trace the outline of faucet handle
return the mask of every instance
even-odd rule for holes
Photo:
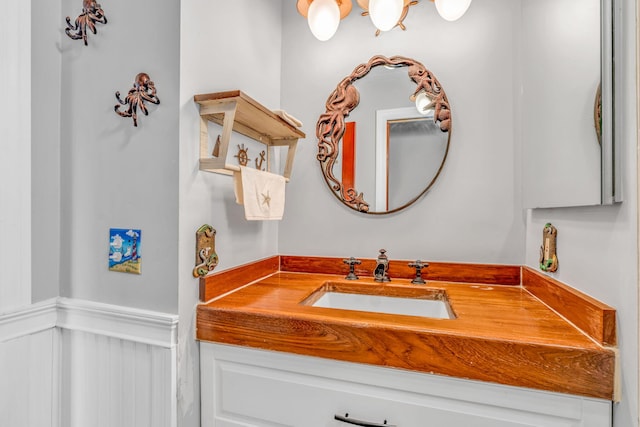
[[[429,264],[418,259],[414,262],[409,263],[408,266],[416,269],[416,274],[415,278],[411,281],[411,283],[416,284],[424,284],[426,283],[424,279],[422,277],[422,268],[426,268],[430,265]]]
[[[351,257],[342,261],[346,264],[349,265],[349,274],[344,278],[347,280],[356,280],[359,278],[358,277],[355,273],[355,265],[357,265],[361,264],[361,260],[359,260],[353,257]]]

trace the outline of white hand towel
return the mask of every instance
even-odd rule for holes
[[[285,179],[283,176],[246,167],[240,165],[240,172],[234,172],[234,188],[236,196],[236,203],[244,205],[245,211],[245,216],[247,220],[281,220],[284,212],[285,198]]]
[[[298,128],[302,127],[302,122],[293,116],[289,114],[286,111],[278,109],[277,110],[273,110],[274,113],[285,120],[286,121],[293,126]]]

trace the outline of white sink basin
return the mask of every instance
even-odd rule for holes
[[[446,300],[374,295],[353,293],[333,292],[330,291],[325,293],[311,305],[315,307],[321,307],[337,309],[363,311],[381,313],[416,316],[432,318],[450,319],[454,318],[450,311],[448,302]]]

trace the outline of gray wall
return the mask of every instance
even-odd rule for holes
[[[179,421],[182,426],[199,426],[199,360],[194,328],[195,305],[198,301],[198,280],[193,278],[195,232],[203,223],[211,224],[217,231],[215,247],[220,259],[218,271],[278,253],[278,221],[245,221],[243,207],[235,203],[232,177],[198,171],[200,117],[192,95],[239,89],[268,108],[275,109],[280,107],[281,41],[281,0],[236,0],[232,1],[210,0],[182,0],[181,5],[180,155],[179,176],[180,209],[179,268],[179,374],[178,387]],[[235,132],[231,137],[230,150],[247,141]],[[297,203],[288,199],[287,206]]]
[[[154,0],[115,0],[103,4],[108,25],[97,24],[98,35],[89,34],[89,46],[62,36],[61,131],[61,226],[60,244],[61,268],[61,296],[177,313],[177,272],[178,178],[177,173],[178,147],[179,39],[179,0],[164,1],[161,8]],[[141,254],[142,270],[141,276],[108,271],[109,229],[111,228],[138,228],[142,230]],[[161,104],[149,107],[150,116],[139,115],[138,127],[134,128],[131,119],[120,118],[113,112],[116,90],[126,95],[138,72],[147,72],[155,82]],[[70,15],[73,19],[81,12],[81,4],[72,0],[63,0],[58,23],[63,28],[64,16]]]
[[[59,16],[59,24],[49,22],[37,29],[42,38],[34,41],[34,87],[42,91],[33,117],[60,107],[60,118],[40,117],[33,129],[34,228],[49,227],[39,242],[34,234],[34,259],[60,251],[40,264],[34,260],[34,300],[60,295],[180,314],[178,378],[180,426],[199,426],[198,357],[193,325],[198,283],[192,276],[194,231],[205,222],[217,228],[218,271],[277,253],[291,254],[372,257],[384,246],[390,257],[536,265],[542,225],[549,220],[559,228],[560,271],[553,276],[615,307],[618,311],[624,400],[616,407],[616,427],[637,426],[637,202],[635,132],[634,10],[626,10],[625,77],[625,202],[619,206],[523,211],[521,196],[517,59],[518,41],[512,37],[520,12],[519,1],[493,0],[473,3],[468,14],[455,24],[438,19],[431,2],[421,2],[410,11],[405,32],[395,30],[375,38],[371,24],[354,9],[331,42],[317,43],[291,2],[238,0],[190,0],[162,2],[114,0],[104,5],[110,23],[89,36],[88,48],[59,34],[65,15],[78,16],[79,4],[71,0],[40,4],[33,21]],[[316,159],[315,121],[324,110],[325,100],[340,79],[375,54],[412,56],[433,71],[446,89],[454,115],[451,149],[440,179],[425,198],[406,211],[383,217],[363,216],[339,204],[325,187]],[[239,88],[270,108],[284,108],[303,121],[307,138],[299,143],[291,181],[287,186],[287,206],[283,222],[245,222],[241,206],[235,205],[231,178],[198,171],[198,114],[192,95]],[[147,71],[156,83],[162,104],[140,119],[138,128],[113,113],[114,91],[127,92],[137,72]],[[107,271],[108,227],[142,228],[142,276]]]
[[[637,292],[637,204],[635,44],[635,6],[625,1],[623,59],[617,64],[623,68],[624,128],[619,131],[623,142],[625,201],[619,206],[522,210],[521,166],[526,162],[521,150],[522,123],[517,99],[519,92],[519,41],[518,23],[522,18],[519,2],[504,0],[491,0],[472,3],[469,13],[456,23],[445,23],[437,18],[431,4],[424,1],[410,10],[406,32],[394,31],[373,39],[367,19],[354,14],[346,18],[333,39],[324,43],[316,42],[292,7],[284,10],[282,105],[303,120],[308,136],[299,146],[292,180],[288,187],[289,206],[280,228],[280,253],[372,257],[384,246],[391,258],[417,258],[452,261],[526,264],[537,268],[542,228],[549,220],[559,229],[560,268],[554,277],[615,307],[618,315],[622,371],[622,402],[615,405],[615,426],[637,426],[638,331]],[[447,92],[453,113],[453,127],[449,157],[439,180],[426,197],[408,210],[386,217],[368,217],[343,207],[331,195],[322,178],[314,155],[317,150],[313,129],[319,115],[324,112],[324,102],[339,80],[350,73],[354,66],[375,54],[411,56],[422,62],[435,73]],[[574,167],[566,164],[567,174]]]
[[[60,295],[60,192],[60,143],[61,79],[61,57],[60,50],[62,33],[61,28],[63,21],[51,17],[60,17],[61,1],[32,0],[32,30],[31,47],[32,71],[31,81],[32,89],[31,97],[32,113],[31,133],[32,199],[32,258],[38,262],[32,262],[32,301],[37,302]]]
[[[0,104],[0,133],[2,152],[0,159],[0,235],[4,241],[0,248],[0,312],[29,304],[31,300],[31,211],[32,205],[30,196],[31,184],[31,94],[30,75],[32,67],[30,51],[31,37],[30,31],[31,6],[30,2],[3,2],[0,6],[0,50],[2,57],[0,64],[0,91],[7,102]]]
[[[524,206],[528,208],[590,205],[599,204],[601,197],[601,150],[594,124],[594,101],[600,78],[600,0],[523,0],[522,39],[522,123],[523,165],[522,169]]]
[[[517,131],[516,110],[517,83],[514,72],[517,42],[512,35],[519,15],[519,1],[488,0],[472,4],[470,12],[458,22],[450,23],[438,17],[432,2],[421,2],[412,8],[405,22],[408,31],[394,30],[374,38],[374,29],[368,17],[359,16],[358,7],[343,21],[335,37],[326,42],[316,41],[293,6],[284,8],[282,106],[304,122],[307,138],[299,143],[292,178],[287,188],[288,205],[280,229],[280,252],[286,254],[375,257],[379,248],[386,248],[390,258],[520,264],[524,255],[524,215],[520,208],[520,176],[514,162],[519,149],[514,137]],[[376,54],[408,56],[421,62],[436,75],[446,91],[454,115],[449,156],[439,179],[425,197],[404,212],[381,217],[356,213],[337,202],[326,186],[316,159],[317,145],[315,125],[328,97],[342,78],[350,74],[354,67]]]
[[[622,402],[615,406],[614,420],[617,427],[638,426],[638,245],[637,126],[636,47],[635,2],[622,2],[622,28],[624,34],[621,53],[616,65],[621,68],[622,81],[618,83],[622,92],[621,127],[616,132],[621,143],[624,202],[614,206],[603,206],[528,210],[525,264],[537,268],[544,224],[551,221],[558,230],[558,247],[559,269],[552,276],[614,307],[617,311],[618,333],[621,369]]]

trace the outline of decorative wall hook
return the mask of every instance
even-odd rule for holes
[[[558,265],[558,260],[556,252],[557,229],[550,223],[546,223],[543,232],[543,242],[540,251],[540,266],[541,270],[551,272],[557,271]]]
[[[211,226],[207,224],[203,224],[196,232],[196,249],[195,266],[192,273],[194,277],[203,277],[217,266],[218,262],[218,256],[215,250],[215,238],[216,230]]]
[[[214,145],[214,148],[212,152],[212,156],[215,157],[219,157],[220,148],[221,140],[221,135],[218,135],[216,141]]]
[[[260,152],[260,156],[259,158],[255,158],[255,168],[258,170],[265,171],[264,167],[263,169],[263,164],[265,160],[266,152],[267,151],[263,150]]]
[[[67,27],[64,32],[72,39],[77,40],[81,39],[84,41],[84,45],[87,46],[87,28],[96,35],[97,31],[95,23],[107,24],[107,19],[101,6],[94,0],[83,0],[83,6],[82,13],[78,16],[73,24],[72,24],[69,16],[66,17]]]
[[[118,91],[114,94],[120,104],[116,104],[114,107],[115,112],[122,117],[132,117],[134,125],[137,127],[137,107],[146,115],[148,115],[148,111],[144,103],[146,101],[156,104],[160,104],[160,101],[156,95],[156,89],[154,83],[146,73],[139,73],[136,77],[132,90],[130,89],[124,101],[120,97],[120,92]],[[127,111],[119,111],[120,105],[128,105]]]

